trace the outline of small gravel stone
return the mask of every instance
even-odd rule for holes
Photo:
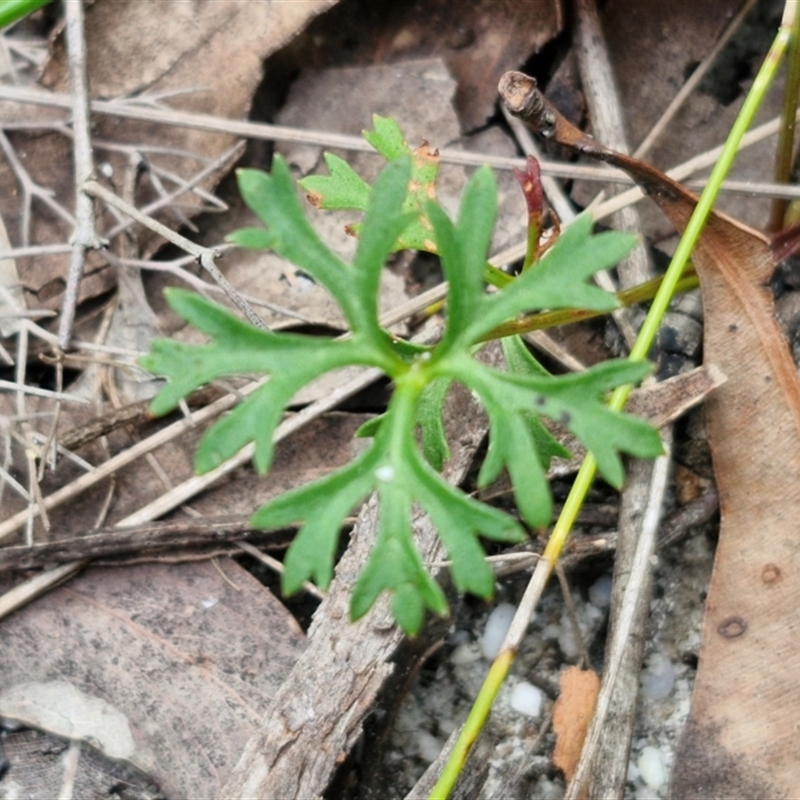
[[[544,700],[544,694],[539,688],[527,682],[520,682],[512,690],[509,700],[509,704],[511,708],[523,714],[533,717],[538,717],[541,712]]]
[[[589,587],[588,596],[591,603],[598,608],[604,609],[610,605],[612,589],[612,577],[609,575],[604,575],[599,578]]]
[[[484,656],[490,660],[494,659],[498,654],[503,641],[508,630],[516,610],[513,605],[506,603],[501,603],[489,614],[481,641],[481,646]]]
[[[661,652],[657,652],[649,657],[647,668],[641,673],[640,680],[643,693],[651,700],[662,700],[670,696],[673,690],[675,682],[675,672],[673,664],[667,655]]]
[[[660,750],[651,746],[646,746],[642,750],[637,761],[637,765],[642,779],[649,788],[655,791],[665,784],[667,780],[667,775],[662,754]]]

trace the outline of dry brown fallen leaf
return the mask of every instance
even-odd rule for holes
[[[131,763],[150,775],[168,797],[221,797],[220,791],[265,708],[305,648],[305,635],[279,600],[235,562],[225,561],[222,567],[228,580],[209,562],[176,565],[152,564],[123,568],[92,569],[0,622],[0,716],[63,736],[87,741],[110,757]]]
[[[559,677],[560,693],[553,709],[553,727],[557,740],[552,759],[555,766],[563,772],[568,782],[571,779],[580,756],[584,740],[591,721],[600,687],[600,678],[593,670],[584,670],[573,666],[565,669]]]
[[[706,604],[699,665],[688,724],[673,767],[672,796],[676,798],[743,797],[795,797],[800,783],[800,761],[797,757],[797,720],[800,713],[800,604],[800,549],[797,544],[797,521],[800,515],[800,383],[786,341],[776,321],[768,282],[777,263],[768,237],[716,212],[710,218],[692,256],[702,288],[705,324],[704,359],[726,373],[727,381],[706,401],[706,423],[720,498],[721,532]],[[680,232],[696,206],[696,196],[652,167],[605,148],[569,124],[541,96],[532,80],[519,73],[506,73],[500,89],[510,108],[521,116],[537,115],[543,135],[627,171],[659,205]]]
[[[230,0],[98,0],[86,9],[87,69],[92,99],[128,98],[137,103],[164,103],[176,108],[236,119],[247,117],[254,92],[262,80],[262,60],[288,42],[316,15],[332,6],[337,0],[308,0],[296,3],[267,0],[251,4]],[[165,127],[157,123],[105,117],[97,120],[93,131],[96,163],[106,163],[113,185],[119,190],[137,149],[149,163],[186,181],[233,146],[236,137],[185,128]],[[71,142],[58,131],[15,132],[9,137],[33,179],[51,190],[64,207],[71,210],[74,193]],[[68,255],[48,255],[20,261],[25,288],[35,306],[58,309]],[[65,243],[72,232],[69,224],[51,214],[35,213],[32,219],[31,244]],[[54,42],[52,55],[42,77],[42,84],[56,91],[69,92],[67,57],[60,37]],[[81,300],[109,290],[115,275],[99,257],[90,259],[81,290]],[[0,193],[0,212],[15,238],[23,212],[19,194],[10,190]],[[150,256],[160,240],[145,231],[140,238],[141,257]],[[140,179],[137,200],[153,199],[154,189],[148,173]],[[189,218],[201,206],[197,199],[185,194],[179,204]],[[17,186],[16,177],[2,163],[0,177],[6,187]],[[219,171],[200,185],[211,191],[223,175]],[[177,184],[162,173],[161,180],[170,192]],[[179,225],[182,219],[171,214],[164,217],[169,225]],[[1,104],[3,116],[14,112],[15,104]],[[128,145],[129,152],[114,149]],[[29,110],[28,120],[37,112]]]
[[[511,0],[428,0],[424,3],[365,0],[351,0],[341,4],[310,24],[306,35],[283,54],[278,71],[328,67],[388,65],[404,60],[436,57],[444,59],[449,71],[458,84],[455,105],[463,130],[473,132],[483,127],[496,111],[495,83],[504,71],[524,62],[534,53],[540,53],[562,32],[565,24],[564,0],[528,0],[522,3]]]

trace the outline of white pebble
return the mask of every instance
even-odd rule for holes
[[[551,781],[542,778],[537,785],[538,795],[543,800],[560,800],[563,796],[564,792],[564,788]]]
[[[417,731],[417,749],[422,759],[428,762],[433,762],[436,758],[441,750],[442,744],[435,736],[424,730]]]
[[[550,623],[543,628],[541,634],[542,639],[549,641],[557,640],[558,637],[561,631],[561,626],[556,623]]]
[[[573,625],[569,619],[564,619],[557,640],[562,653],[567,659],[571,660],[577,658],[580,653],[580,648]]]
[[[538,717],[541,712],[544,700],[544,695],[541,689],[527,682],[520,682],[512,690],[509,700],[509,706],[514,710],[520,713],[533,717]]]
[[[641,777],[650,789],[657,790],[667,782],[667,776],[662,754],[660,750],[651,746],[646,746],[641,752],[637,760],[637,764]]]
[[[609,575],[604,575],[599,578],[589,587],[588,594],[590,602],[597,608],[606,608],[610,605],[612,590],[612,577]]]
[[[498,654],[503,641],[509,628],[516,610],[513,605],[506,603],[501,603],[489,614],[480,644],[484,655],[488,659],[494,659]]]
[[[481,658],[479,650],[472,644],[468,643],[464,643],[455,648],[450,655],[450,660],[453,665],[459,666],[473,663]]]
[[[675,672],[672,662],[664,653],[656,652],[649,658],[647,668],[641,672],[640,681],[643,694],[651,700],[663,700],[671,694],[675,683]]]

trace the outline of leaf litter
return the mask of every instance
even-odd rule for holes
[[[710,217],[694,251],[693,261],[700,278],[704,304],[704,360],[722,370],[728,380],[706,401],[706,424],[720,499],[721,521],[720,539],[707,600],[699,667],[688,726],[676,758],[672,792],[679,797],[746,793],[766,784],[768,792],[790,797],[800,778],[794,753],[794,716],[784,700],[795,692],[799,653],[793,633],[800,619],[792,600],[798,589],[791,576],[796,573],[797,552],[791,541],[795,517],[800,511],[800,492],[796,479],[800,465],[800,380],[785,337],[777,322],[769,284],[777,264],[769,238],[715,211]],[[537,126],[546,137],[629,172],[681,232],[696,205],[696,196],[651,166],[603,147],[573,127],[551,107],[542,106],[534,82],[519,73],[508,73],[501,82],[501,93],[513,111]],[[764,670],[764,652],[776,655],[771,669]],[[765,752],[770,771],[764,774]]]
[[[63,159],[68,158],[64,155],[62,155],[61,158]],[[616,4],[617,6],[620,4]]]

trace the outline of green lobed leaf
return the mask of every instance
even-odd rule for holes
[[[425,204],[435,197],[435,186],[439,165],[438,154],[430,152],[425,144],[415,150],[409,147],[401,130],[394,119],[373,115],[373,130],[364,132],[365,139],[390,162],[408,156],[412,161],[412,170],[406,188],[403,210],[410,215],[392,245],[392,250],[408,249],[436,252],[436,244],[432,234],[432,228],[424,212]],[[342,159],[332,154],[324,154],[330,174],[326,176],[307,176],[298,182],[309,193],[308,198],[315,207],[327,210],[349,209],[363,211],[367,209],[373,189]],[[348,230],[361,238],[363,223],[356,223],[348,226]]]
[[[383,117],[376,114],[373,117],[373,130],[367,130],[363,132],[364,139],[388,161],[410,153],[411,150],[406,142],[404,135],[397,122],[392,118]]]
[[[159,341],[142,363],[169,381],[154,402],[155,411],[168,411],[186,394],[209,380],[236,373],[267,373],[269,380],[209,430],[198,448],[197,468],[210,469],[253,440],[256,468],[265,472],[272,457],[272,436],[287,403],[302,386],[332,368],[354,363],[381,367],[396,383],[388,412],[361,429],[374,437],[368,451],[341,470],[271,501],[256,513],[252,522],[262,528],[301,523],[300,531],[286,557],[285,591],[295,591],[309,577],[324,586],[330,582],[341,522],[370,492],[378,492],[379,518],[376,545],[354,589],[351,611],[355,618],[366,612],[383,591],[390,591],[392,614],[408,632],[420,630],[426,608],[442,614],[447,608],[443,593],[423,565],[411,534],[411,509],[417,505],[431,517],[451,560],[455,587],[488,598],[495,584],[478,539],[483,536],[501,541],[519,541],[525,534],[515,519],[462,493],[437,474],[449,454],[441,414],[448,386],[455,379],[471,389],[487,409],[490,427],[489,451],[478,478],[481,485],[506,468],[511,475],[520,512],[529,525],[542,525],[550,518],[551,500],[543,471],[552,456],[565,454],[538,418],[541,413],[567,424],[595,454],[601,473],[614,484],[622,480],[619,451],[647,457],[661,452],[658,437],[645,423],[607,410],[602,397],[611,387],[640,378],[647,366],[625,362],[602,365],[577,376],[549,376],[516,338],[504,344],[510,372],[504,373],[477,362],[472,351],[482,335],[523,310],[575,306],[609,309],[616,301],[585,281],[595,272],[613,264],[630,248],[632,238],[618,234],[592,235],[590,218],[579,218],[537,266],[492,297],[483,293],[486,258],[496,211],[496,190],[492,173],[482,168],[469,180],[455,224],[434,202],[438,158],[424,146],[412,153],[395,121],[377,117],[369,141],[392,162],[369,188],[342,159],[327,158],[330,175],[320,183],[308,178],[303,185],[312,192],[322,186],[319,202],[346,204],[366,212],[354,264],[345,264],[320,241],[306,220],[286,165],[277,157],[271,176],[250,169],[238,172],[242,196],[267,227],[238,230],[230,238],[243,246],[268,246],[310,274],[335,297],[353,330],[350,339],[338,341],[256,330],[216,305],[185,292],[171,292],[169,302],[178,312],[212,339],[206,346]],[[444,340],[431,349],[392,340],[377,324],[377,291],[383,264],[393,248],[408,246],[440,252],[451,287]],[[420,432],[421,454],[414,433]]]
[[[324,158],[330,173],[328,176],[316,175],[307,176],[298,182],[301,187],[308,192],[308,200],[316,207],[328,210],[344,210],[349,209],[365,211],[368,205],[372,189],[350,166],[347,162],[333,154],[325,153]]]
[[[272,249],[275,244],[275,240],[272,234],[264,228],[257,228],[251,227],[236,230],[226,236],[226,241],[248,249],[262,249],[267,250]]]
[[[441,471],[445,462],[449,457],[450,452],[443,424],[443,408],[450,382],[444,379],[433,381],[427,385],[421,394],[417,404],[415,420],[420,431],[422,448],[425,459],[436,471]]]
[[[289,549],[284,560],[285,571],[282,580],[282,588],[287,595],[299,590],[305,580],[313,580],[323,589],[329,585],[333,572],[334,557],[343,521],[371,491],[374,485],[373,475],[380,454],[379,450],[370,450],[360,458],[320,480],[285,493],[257,511],[251,521],[254,527],[266,529],[283,527],[299,521],[305,522]]]
[[[497,211],[496,183],[492,171],[483,166],[473,174],[466,187],[462,199],[457,223],[453,224],[441,208],[431,203],[426,206],[427,214],[433,225],[444,272],[449,284],[447,312],[447,324],[439,353],[444,352],[474,323],[476,315],[480,315],[487,299],[483,293],[483,275]]]
[[[408,428],[409,417],[414,411],[417,396],[407,387],[393,397],[369,450],[353,463],[320,480],[282,495],[258,511],[251,522],[258,527],[279,527],[298,522],[303,523],[301,531],[287,553],[284,590],[295,591],[305,579],[329,580],[332,570],[332,559],[342,522],[353,506],[373,490],[379,494],[379,523],[376,544],[353,592],[352,617],[359,618],[384,590],[394,594],[393,609],[401,611],[397,620],[410,632],[418,631],[419,603],[439,614],[446,611],[441,590],[425,569],[414,546],[410,523],[412,502],[427,510],[453,562],[452,573],[456,587],[488,598],[495,585],[477,538],[481,535],[501,541],[518,541],[525,536],[519,525],[507,514],[478,502],[450,485],[420,457]]]
[[[474,500],[450,485],[420,459],[414,459],[411,464],[416,478],[415,498],[426,510],[435,526],[452,562],[451,573],[456,587],[461,591],[467,591],[488,599],[493,594],[494,578],[484,559],[484,554],[478,542],[478,536],[505,542],[519,542],[525,538],[524,531],[514,519],[497,509]]]
[[[611,411],[606,404],[606,393],[619,385],[636,383],[651,370],[649,363],[618,360],[597,365],[583,372],[569,375],[544,377],[512,375],[498,372],[476,362],[459,378],[478,392],[487,408],[504,407],[507,413],[528,413],[532,411],[558,421],[572,431],[596,459],[600,474],[613,486],[620,487],[625,475],[618,453],[624,452],[639,458],[654,458],[663,451],[658,432],[645,421],[629,415]],[[495,435],[493,425],[490,435]]]
[[[521,515],[530,526],[537,528],[545,526],[552,516],[552,501],[543,466],[530,428],[528,416],[524,412],[512,411],[486,396],[484,400],[490,420],[489,446],[478,476],[478,486],[483,487],[495,480],[502,468],[507,468],[514,490],[514,497]]]
[[[536,266],[528,270],[514,281],[512,285],[494,294],[484,296],[479,312],[462,335],[474,342],[500,324],[525,311],[560,308],[582,308],[609,312],[619,304],[614,296],[586,282],[595,272],[613,266],[630,251],[637,241],[631,234],[612,232],[591,235],[592,223],[590,214],[582,214],[568,227]]]
[[[398,239],[395,245],[396,250],[410,249],[436,252],[436,242],[432,235],[431,225],[425,215],[425,203],[435,197],[435,187],[439,166],[439,159],[437,154],[430,151],[425,143],[415,150],[408,145],[402,132],[394,119],[373,115],[373,131],[364,131],[364,138],[388,161],[408,154],[412,159],[412,171],[403,208],[412,215],[411,220]],[[360,232],[360,228],[355,226],[356,231]]]
[[[544,377],[550,374],[532,355],[519,336],[504,337],[501,343],[508,370],[512,374],[540,376]],[[531,413],[524,416],[530,434],[535,444],[536,451],[544,469],[548,469],[552,458],[569,458],[571,454],[550,432],[535,413]]]
[[[163,414],[174,409],[184,396],[215,379],[236,374],[268,374],[271,379],[211,428],[201,440],[196,454],[195,467],[200,473],[213,469],[252,440],[256,446],[254,462],[259,471],[266,472],[273,454],[272,435],[289,401],[305,385],[326,372],[350,364],[381,364],[381,353],[373,350],[369,343],[354,339],[336,341],[298,334],[276,333],[256,329],[219,306],[193,293],[178,289],[169,289],[164,293],[168,303],[179,315],[213,339],[208,345],[193,345],[162,338],[152,343],[151,352],[140,360],[141,365],[153,373],[167,377],[168,381],[152,402],[153,414]]]
[[[358,325],[363,307],[351,293],[353,270],[327,248],[320,239],[305,216],[287,165],[280,156],[275,156],[271,175],[256,169],[237,169],[237,178],[240,192],[247,205],[265,224],[272,238],[271,249],[309,274],[334,297],[351,325]]]
[[[351,602],[351,615],[353,619],[358,619],[371,608],[382,592],[387,591],[392,595],[392,611],[399,624],[412,636],[418,632],[422,624],[424,606],[441,615],[447,613],[448,606],[442,590],[426,569],[413,542],[410,524],[411,509],[408,496],[401,488],[390,485],[381,486],[377,539],[368,561],[355,584]]]
[[[383,267],[393,249],[398,238],[413,216],[401,211],[405,200],[410,172],[410,161],[404,157],[392,162],[382,170],[375,182],[362,229],[353,263],[353,285],[350,292],[357,293],[364,306],[369,306],[371,327],[376,336],[381,336],[378,323],[376,299]]]

